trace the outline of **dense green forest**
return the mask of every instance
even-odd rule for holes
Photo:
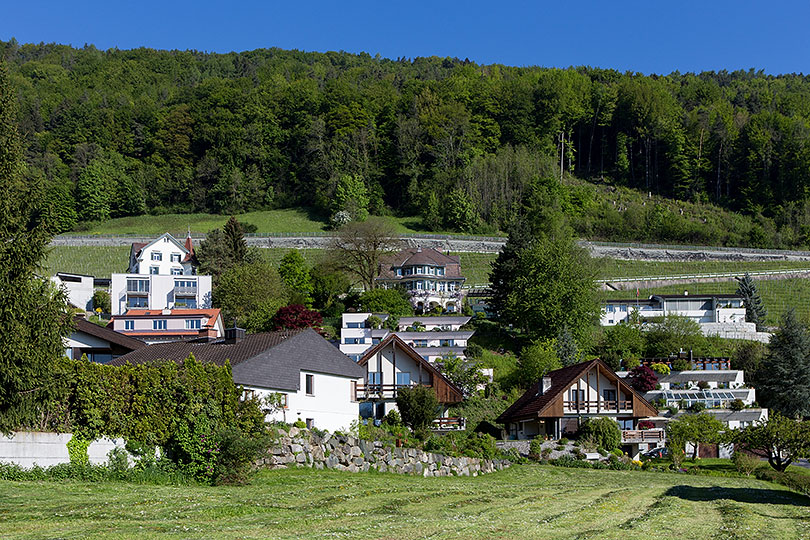
[[[226,54],[181,51],[80,49],[54,44],[24,45],[0,41],[0,53],[8,63],[20,102],[20,128],[25,141],[29,180],[46,182],[63,231],[72,229],[80,222],[147,213],[196,212],[227,213],[295,206],[313,207],[327,217],[345,209],[346,200],[359,200],[364,213],[420,216],[426,229],[487,233],[506,229],[510,218],[528,207],[552,208],[568,214],[577,232],[587,237],[780,247],[808,246],[810,234],[810,79],[796,75],[771,76],[751,71],[649,76],[592,68],[547,69],[484,65],[451,58],[388,59],[340,52],[314,53],[268,49]]]

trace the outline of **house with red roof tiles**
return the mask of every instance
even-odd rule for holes
[[[224,325],[220,309],[169,309],[161,310],[139,309],[128,309],[125,314],[113,316],[109,326],[117,332],[140,340],[148,344],[182,341],[202,337],[218,338],[224,335]]]

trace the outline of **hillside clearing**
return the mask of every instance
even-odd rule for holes
[[[369,538],[463,538],[467,540],[499,538],[698,539],[717,538],[789,540],[810,537],[810,499],[771,484],[755,480],[652,473],[567,469],[544,466],[516,466],[509,470],[475,478],[423,478],[371,473],[358,474],[300,469],[262,472],[250,487],[181,487],[102,483],[0,482],[0,522],[3,538],[82,538],[150,538],[161,536],[184,538],[269,538],[278,539],[334,537]]]

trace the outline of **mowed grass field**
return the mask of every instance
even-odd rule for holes
[[[0,538],[256,538],[279,539],[320,538],[393,539],[644,539],[743,539],[792,540],[810,538],[810,498],[758,480],[657,473],[571,469],[526,464],[478,478],[424,478],[372,473],[352,473],[298,469],[262,472],[249,487],[180,487],[107,483],[0,482]]]

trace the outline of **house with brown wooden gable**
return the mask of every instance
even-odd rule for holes
[[[370,420],[380,420],[389,412],[396,409],[396,399],[398,391],[418,385],[426,386],[433,389],[438,399],[441,410],[435,426],[441,429],[464,429],[463,419],[448,417],[449,407],[463,401],[463,392],[454,385],[432,364],[396,334],[391,334],[367,351],[360,359],[358,363],[365,371],[364,380],[355,387],[355,399],[360,402],[360,416]]]
[[[663,430],[638,430],[638,421],[658,414],[658,410],[600,359],[594,359],[550,372],[530,387],[528,391],[498,417],[497,421],[505,424],[510,439],[531,439],[539,435],[557,439],[567,434],[576,432],[582,420],[587,418],[608,417],[616,420],[622,432],[622,444],[639,446],[632,449],[633,453],[663,444],[664,436]]]

